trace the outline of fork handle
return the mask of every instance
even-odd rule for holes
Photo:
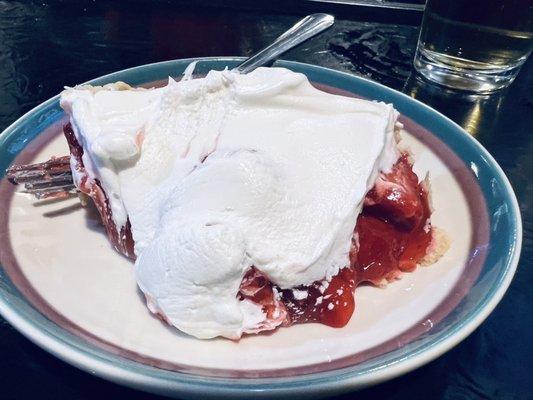
[[[235,71],[244,74],[250,72],[259,67],[267,64],[289,50],[320,33],[332,26],[334,22],[334,18],[331,14],[317,13],[305,17],[276,39],[274,42],[233,69]]]

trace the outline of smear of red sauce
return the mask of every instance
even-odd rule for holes
[[[287,312],[287,316],[283,325],[310,322],[319,322],[332,327],[341,327],[347,324],[355,309],[354,288],[361,283],[366,282],[378,285],[396,278],[404,271],[412,271],[424,256],[431,241],[431,230],[429,222],[431,212],[428,200],[428,193],[424,183],[419,183],[417,175],[413,171],[407,155],[402,155],[390,173],[380,175],[375,186],[367,195],[364,208],[357,222],[350,258],[350,266],[343,269],[329,281],[317,281],[310,285],[287,290],[275,289]],[[267,315],[274,312],[275,286],[260,272],[254,268],[244,279],[245,287],[241,286],[240,297],[249,299],[258,304],[262,304]],[[250,289],[257,285],[262,288],[255,294]]]

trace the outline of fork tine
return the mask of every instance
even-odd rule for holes
[[[66,165],[70,166],[70,156],[62,156],[58,157],[54,157],[42,163],[28,164],[18,165],[14,165],[8,168],[8,171],[13,172],[35,170],[39,170],[56,167],[62,167]]]
[[[76,188],[72,182],[65,182],[67,183],[60,184],[56,184],[52,186],[36,187],[26,186],[25,184],[25,192],[29,193],[46,192],[51,192],[59,190],[71,190]]]
[[[19,181],[19,183],[25,183],[25,187],[27,190],[32,189],[41,189],[68,184],[73,185],[72,174],[59,174],[61,175],[54,176],[47,179],[36,180],[24,181],[23,182]]]
[[[17,184],[29,182],[29,183],[42,181],[46,180],[53,181],[58,180],[68,179],[72,181],[72,173],[69,171],[59,171],[37,170],[31,170],[29,171],[19,171],[14,174],[8,175],[8,179],[13,183]]]
[[[48,190],[40,191],[33,193],[35,197],[39,200],[56,199],[56,200],[61,199],[65,199],[70,198],[76,195],[77,194],[76,189],[75,191],[74,188],[70,190],[56,190],[52,191]]]

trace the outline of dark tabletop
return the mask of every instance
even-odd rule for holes
[[[529,183],[533,170],[533,57],[523,68],[515,82],[505,91],[488,96],[475,96],[449,91],[418,80],[413,71],[412,62],[421,14],[414,11],[331,5],[302,1],[236,2],[214,1],[196,2],[195,7],[179,1],[89,2],[28,2],[0,1],[0,131],[33,107],[59,92],[64,85],[74,85],[110,72],[142,64],[172,59],[201,56],[248,55],[265,45],[290,26],[301,16],[312,11],[329,11],[338,18],[332,30],[287,54],[284,58],[316,64],[364,76],[406,93],[437,109],[462,126],[489,150],[509,177],[518,197],[524,222],[524,244],[519,268],[506,296],[483,325],[454,349],[427,365],[404,376],[375,387],[340,397],[350,399],[533,399],[532,293],[533,282],[533,186]],[[0,399],[94,399],[99,398],[160,399],[101,380],[64,363],[34,345],[0,319]]]

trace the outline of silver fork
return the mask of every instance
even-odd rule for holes
[[[39,200],[50,199],[57,199],[70,197],[76,193],[76,188],[74,184],[70,164],[70,156],[62,156],[60,157],[53,157],[46,162],[26,165],[16,165],[9,167],[6,171],[6,178],[13,184],[24,184],[26,192],[32,194]]]
[[[70,156],[65,156],[51,158],[47,162],[28,165],[16,165],[9,167],[6,171],[6,178],[13,184],[24,184],[26,192],[32,194],[39,200],[68,198],[76,194],[77,190],[74,184],[70,167]],[[331,27],[334,23],[334,17],[328,14],[316,13],[305,17],[280,36],[272,43],[234,68],[233,71],[240,73],[248,73],[261,66],[266,65],[284,53]]]

